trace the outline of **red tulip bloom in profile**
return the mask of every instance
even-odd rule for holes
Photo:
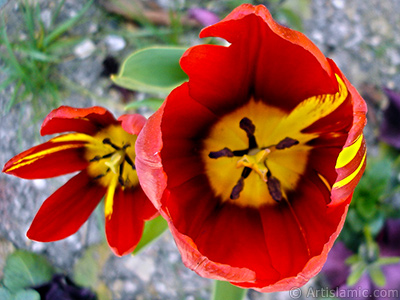
[[[138,135],[146,121],[143,116],[136,114],[122,116],[117,120],[105,108],[97,107],[79,109],[63,106],[54,110],[47,116],[42,125],[41,130],[42,135],[66,132],[75,132],[61,135],[21,153],[6,163],[3,172],[27,179],[49,178],[73,172],[80,171],[77,175],[72,178],[48,198],[43,204],[35,217],[27,235],[30,239],[43,242],[56,241],[67,237],[76,232],[87,219],[105,195],[105,226],[106,234],[109,245],[116,255],[123,255],[132,252],[142,236],[144,221],[151,219],[156,216],[157,212],[140,187],[135,167],[135,143]]]
[[[319,272],[334,241],[342,228],[353,191],[365,168],[366,149],[362,131],[366,121],[366,104],[333,62],[325,57],[303,34],[277,24],[264,6],[241,5],[220,22],[204,29],[200,37],[219,36],[231,43],[228,47],[215,45],[200,45],[188,49],[179,62],[190,80],[172,91],[161,108],[146,123],[137,141],[137,169],[144,191],[167,220],[186,266],[205,277],[229,281],[235,285],[264,292],[285,290],[302,285]]]

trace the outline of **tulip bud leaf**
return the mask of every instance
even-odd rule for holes
[[[179,60],[187,48],[161,47],[152,47],[137,51],[132,54],[124,61],[118,74],[111,77],[114,83],[124,88],[143,92],[154,93],[163,93],[167,94],[173,89],[189,79],[180,67]]]

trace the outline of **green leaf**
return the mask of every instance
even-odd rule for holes
[[[4,270],[4,285],[12,292],[16,292],[19,290],[42,284],[51,280],[54,270],[47,260],[42,256],[22,250],[18,250],[8,256]]]
[[[0,287],[0,299],[5,300],[11,300],[12,298],[11,294],[10,293],[6,288]]]
[[[347,220],[347,222],[350,226],[355,232],[362,232],[362,231],[364,227],[364,222],[357,213],[354,209],[349,209]]]
[[[359,255],[357,254],[355,254],[351,256],[346,259],[345,262],[346,265],[352,265],[361,261],[361,259]]]
[[[17,300],[39,300],[41,299],[40,295],[37,291],[33,290],[29,289],[31,290],[24,290],[17,292],[14,299]]]
[[[369,267],[369,274],[372,280],[377,286],[381,287],[385,286],[386,282],[386,279],[379,265],[374,264]]]
[[[157,110],[162,104],[164,101],[164,99],[152,98],[148,98],[141,101],[135,101],[128,104],[124,109],[127,110],[132,109],[136,109],[142,107],[148,107],[153,110]]]
[[[76,284],[86,287],[88,287],[95,290],[100,281],[100,277],[104,265],[108,259],[111,253],[106,243],[90,246],[85,252],[81,258],[75,263],[73,271],[73,277]]]
[[[184,48],[160,47],[151,47],[133,53],[125,60],[118,75],[115,75],[111,77],[114,83],[128,89],[153,93],[168,93],[173,89],[187,80],[188,76],[184,73],[179,64],[180,57],[182,56],[186,49]]]
[[[240,288],[233,285],[228,282],[222,281],[217,281],[217,279],[214,283],[214,286],[212,295],[211,299],[214,300],[243,300],[248,290]]]
[[[400,257],[380,257],[376,263],[381,266],[384,265],[396,264],[400,262]]]
[[[358,262],[360,263],[354,264],[352,265],[351,272],[347,279],[347,284],[348,286],[352,286],[356,284],[359,280],[363,274],[366,269],[367,265],[363,262]]]
[[[133,252],[133,254],[137,254],[152,242],[153,242],[167,229],[168,225],[167,221],[161,216],[159,216],[147,222],[146,221],[145,225],[141,240],[140,241]]]

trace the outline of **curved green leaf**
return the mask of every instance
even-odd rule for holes
[[[369,273],[370,277],[376,286],[382,287],[385,286],[386,282],[386,279],[379,265],[373,265],[369,267]]]
[[[247,289],[243,289],[235,286],[231,284],[228,282],[215,280],[214,285],[214,287],[211,299],[214,300],[243,300],[247,292]]]
[[[0,287],[0,299],[5,300],[11,300],[12,298],[12,297],[9,291],[6,289],[2,287]]]
[[[31,289],[29,290],[24,290],[17,292],[14,299],[17,300],[39,300],[41,299],[40,294],[36,291]]]
[[[187,48],[157,47],[152,47],[137,51],[130,55],[124,62],[121,67],[119,74],[111,77],[114,83],[122,87],[132,90],[153,93],[167,93],[187,80],[188,76],[184,73],[179,64],[179,60]]]
[[[18,250],[8,256],[4,270],[4,285],[12,292],[16,292],[22,289],[42,284],[50,281],[54,272],[53,268],[45,258],[39,255],[22,250]]]
[[[130,103],[126,105],[124,109],[127,110],[132,109],[136,109],[142,107],[148,107],[153,110],[157,110],[162,104],[164,101],[164,99],[152,98],[148,98],[141,101],[135,101]]]
[[[145,225],[141,240],[140,241],[133,252],[134,256],[135,255],[137,254],[152,242],[154,241],[167,229],[168,225],[167,221],[161,216],[159,216],[147,222],[146,221]]]

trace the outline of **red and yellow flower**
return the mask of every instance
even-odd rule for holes
[[[183,69],[189,76],[189,81],[172,91],[161,108],[149,119],[138,138],[136,166],[144,191],[167,220],[186,266],[203,276],[227,281],[244,288],[252,288],[264,292],[285,290],[302,285],[319,272],[334,241],[342,228],[353,191],[365,168],[366,149],[362,131],[366,121],[366,104],[332,60],[326,58],[309,39],[300,33],[277,24],[264,6],[241,5],[220,22],[203,30],[200,37],[211,36],[225,38],[230,46],[206,45],[195,46],[187,50],[180,62]]]
[[[40,134],[45,135],[66,132],[72,132],[55,137],[16,156],[6,163],[3,172],[27,179],[49,178],[73,172],[80,171],[46,200],[41,207],[35,217],[27,234],[30,239],[43,242],[56,241],[67,237],[75,233],[88,218],[105,195],[105,226],[107,241],[115,254],[122,255],[131,253],[140,240],[142,234],[145,221],[153,218],[158,214],[152,203],[148,199],[139,185],[135,164],[135,143],[138,135],[147,120],[139,114],[123,115],[116,120],[111,113],[102,107],[83,108],[79,109],[65,106],[52,111],[43,122]]]

